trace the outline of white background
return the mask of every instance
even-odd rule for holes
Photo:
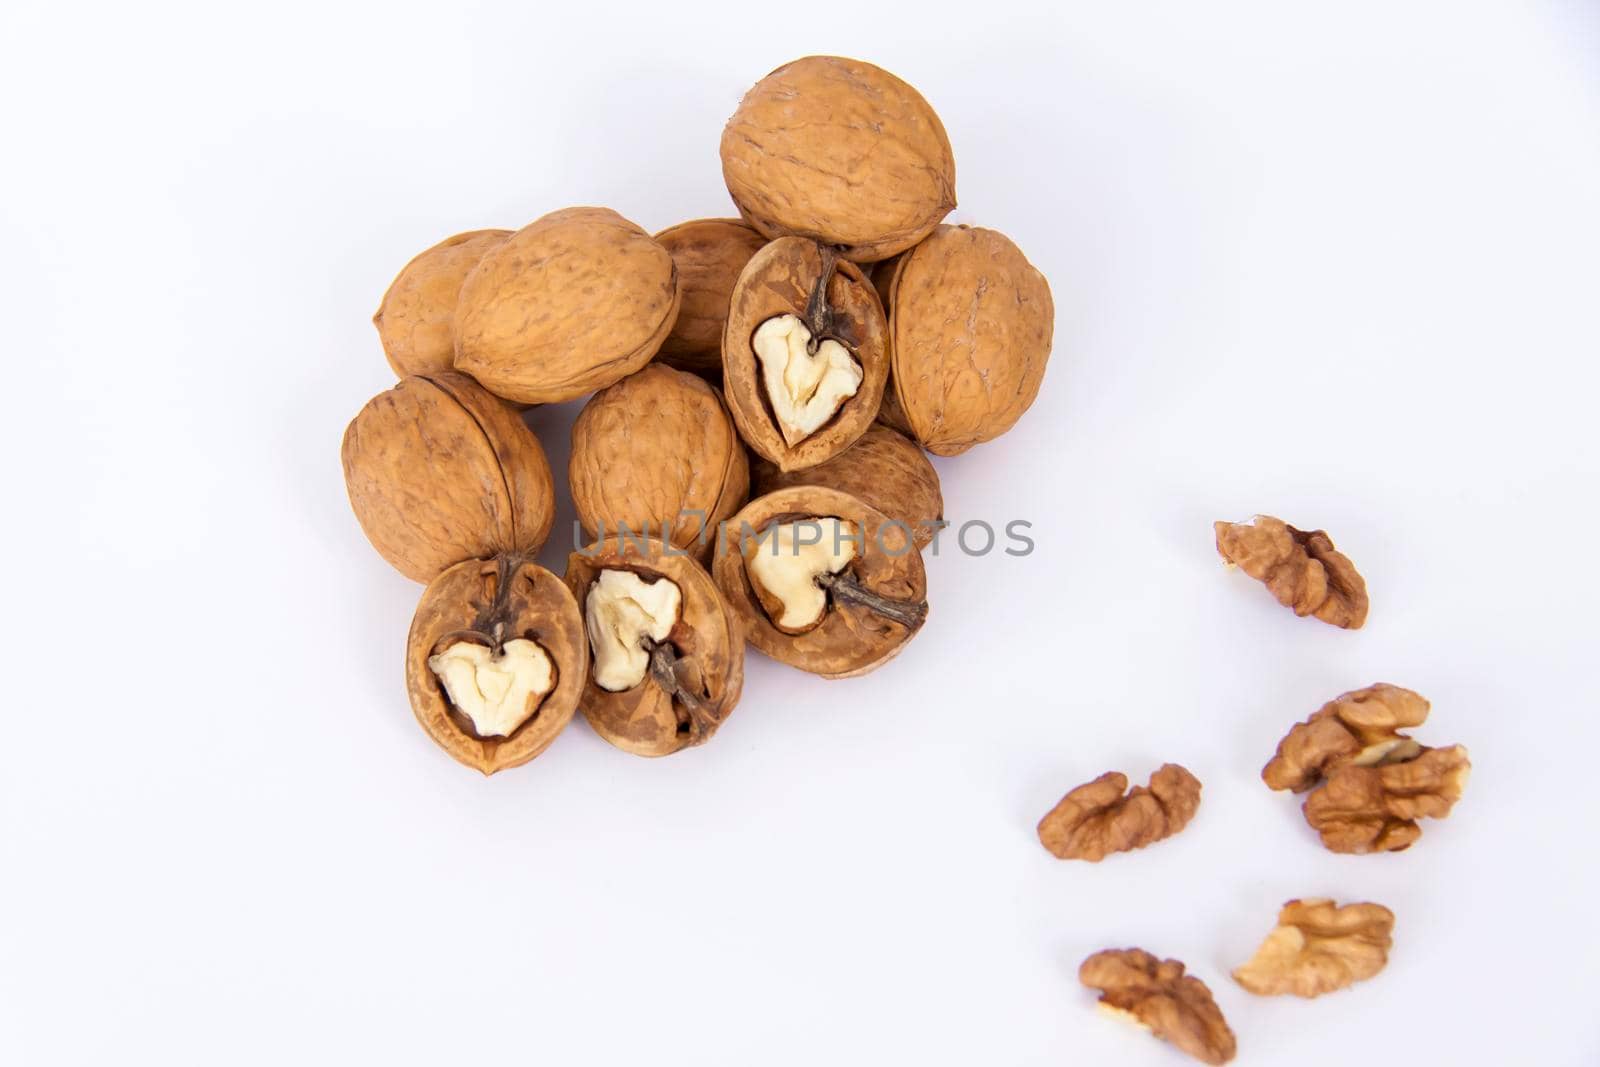
[[[1595,639],[1600,303],[1600,18],[1593,3],[1102,4],[1035,14],[992,1],[949,7],[746,4],[730,7],[379,3],[228,6],[9,4],[0,31],[0,286],[6,378],[6,694],[0,743],[0,1063],[1180,1064],[1177,1052],[1097,1015],[1075,969],[1089,951],[1133,944],[1183,960],[1210,985],[1239,1035],[1241,1064],[1594,1063],[1600,1058]],[[717,136],[744,88],[783,60],[818,50],[868,57],[917,84],[943,116],[956,151],[961,220],[1003,229],[1049,277],[1058,307],[1055,353],[1037,405],[1010,436],[940,465],[950,518],[1034,522],[1035,555],[931,559],[932,621],[902,657],[867,679],[829,684],[751,655],[744,701],[711,745],[653,762],[607,747],[579,720],[537,762],[487,781],[451,762],[413,723],[400,677],[403,641],[418,591],[371,552],[347,508],[336,450],[346,421],[391,379],[368,319],[393,273],[416,251],[459,229],[517,225],[569,203],[611,204],[649,229],[731,210],[720,182]],[[1469,745],[1476,769],[1464,802],[1403,855],[1333,856],[1256,774],[1285,729],[1333,695],[1380,679],[1415,687],[1435,703],[1421,740]],[[1290,896],[1380,900],[1398,913],[1393,961],[1376,981],[1315,1002],[1252,998],[1228,980]],[[1209,523],[1259,511],[1329,530],[1371,583],[1372,621],[1353,635],[1293,616],[1215,558]],[[1115,767],[1141,780],[1163,760],[1182,761],[1206,783],[1199,817],[1179,838],[1096,866],[1052,860],[1034,840],[1034,822],[1067,788]],[[533,416],[559,472],[575,404]],[[571,512],[564,502],[547,564],[561,567]]]

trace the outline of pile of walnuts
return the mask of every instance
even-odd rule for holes
[[[1008,431],[1035,401],[1051,349],[1054,312],[1048,283],[1009,239],[993,230],[942,224],[956,203],[953,153],[940,119],[915,89],[872,64],[835,57],[804,57],[773,72],[748,91],[721,135],[722,174],[741,218],[692,220],[653,235],[607,208],[577,207],[551,212],[519,230],[479,230],[445,239],[405,265],[373,318],[398,384],[370,401],[347,427],[341,453],[351,505],[374,548],[404,575],[426,584],[407,639],[406,678],[413,714],[444,752],[487,775],[536,758],[580,710],[598,735],[627,752],[661,757],[710,740],[741,699],[746,643],[776,660],[829,679],[863,674],[892,659],[923,626],[929,605],[921,553],[944,522],[941,483],[926,453],[952,457]],[[1381,684],[1338,697],[1288,733],[1262,774],[1271,789],[1305,793],[1304,818],[1333,852],[1399,852],[1419,838],[1418,818],[1444,818],[1461,794],[1470,765],[1463,747],[1427,748],[1400,731],[1423,723],[1429,703],[1412,691]],[[1251,993],[1316,996],[1374,976],[1385,966],[1395,917],[1382,905],[1290,900],[1260,950],[1233,975]],[[1095,861],[1179,834],[1197,814],[1202,784],[1184,766],[1165,764],[1141,787],[1114,771],[1069,791],[1038,825],[1040,842],[1058,858]],[[1365,581],[1327,536],[1262,516],[1249,524],[1216,523],[1217,550],[1297,614],[1355,630],[1368,616]],[[1085,959],[1079,975],[1105,1006],[1211,1064],[1233,1058],[1236,1039],[1204,983],[1141,949],[1109,949]],[[589,397],[573,428],[568,480],[583,539],[559,577],[533,562],[554,522],[553,474],[523,410]]]
[[[1431,749],[1399,731],[1420,726],[1428,717],[1430,702],[1407,688],[1381,683],[1338,696],[1288,732],[1260,774],[1268,788],[1309,794],[1301,810],[1328,850],[1339,853],[1402,852],[1422,836],[1417,819],[1447,817],[1464,791],[1471,766],[1463,745]],[[1273,929],[1250,960],[1233,970],[1234,981],[1252,994],[1314,998],[1371,978],[1386,966],[1395,919],[1390,909],[1371,902],[1339,906],[1328,898],[1287,901]],[[1112,853],[1139,849],[1173,836],[1190,824],[1200,804],[1201,782],[1185,768],[1169,762],[1156,771],[1147,785],[1129,789],[1127,776],[1113,771],[1069,791],[1037,824],[1038,840],[1056,858],[1097,863]],[[1214,523],[1217,550],[1227,564],[1262,582],[1283,606],[1344,629],[1360,629],[1370,609],[1365,580],[1324,531],[1303,532],[1271,516],[1260,515],[1248,523]],[[1080,982],[1100,992],[1099,1007],[1144,1028],[1204,1063],[1225,1064],[1236,1055],[1237,1040],[1204,981],[1187,974],[1184,964],[1135,948],[1096,951],[1080,966]]]
[[[373,317],[398,385],[371,400],[347,428],[341,453],[351,505],[374,548],[402,573],[426,585],[407,640],[406,673],[412,710],[429,735],[455,759],[488,775],[535,758],[580,710],[600,737],[637,755],[663,756],[710,739],[741,698],[746,643],[791,666],[830,678],[862,674],[890,660],[921,629],[928,612],[922,551],[944,521],[941,486],[927,453],[951,457],[1011,429],[1037,396],[1051,348],[1054,312],[1048,283],[1009,239],[993,230],[942,224],[956,203],[954,158],[942,123],[917,90],[872,64],[835,57],[804,57],[773,72],[748,91],[723,131],[720,159],[739,218],[686,221],[654,235],[605,207],[559,209],[518,230],[480,230],[449,237],[406,264]],[[590,397],[574,425],[568,480],[583,539],[560,577],[533,562],[552,531],[555,486],[543,447],[521,417],[527,406],[571,401]]]

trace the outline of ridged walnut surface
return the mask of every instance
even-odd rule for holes
[[[839,603],[831,596],[820,624],[802,634],[784,633],[770,619],[750,581],[739,536],[746,525],[758,535],[773,524],[807,519],[836,517],[866,530],[867,548],[844,571],[881,596],[926,603],[926,577],[921,556],[903,530],[880,512],[846,493],[818,487],[790,487],[756,498],[729,521],[726,542],[718,547],[712,574],[742,625],[750,643],[767,655],[789,665],[824,677],[839,678],[864,674],[886,663],[901,651],[918,630],[885,618],[857,604]]]
[[[792,233],[842,247],[845,257],[862,263],[886,258],[919,242],[956,206],[954,159],[944,127],[925,99],[909,85],[871,63],[831,56],[811,56],[781,66],[750,89],[724,129],[721,142],[723,175],[740,213],[769,238]]]
[[[1369,902],[1339,906],[1329,899],[1290,900],[1281,910],[1275,927],[1248,962],[1233,971],[1233,977],[1245,989],[1260,996],[1289,994],[1311,999],[1373,977],[1386,966],[1395,918],[1390,909]]]
[[[748,460],[732,419],[717,390],[693,374],[654,363],[593,396],[573,426],[569,479],[575,510],[588,540],[619,533],[624,522],[632,532],[659,536],[665,523],[673,545],[694,549],[704,560],[710,556],[717,526],[746,503],[749,485]]]
[[[1084,959],[1079,972],[1081,984],[1101,991],[1100,1004],[1113,1012],[1125,1016],[1201,1062],[1217,1065],[1228,1063],[1237,1053],[1236,1039],[1204,981],[1185,974],[1185,966],[1177,960],[1162,960],[1138,948],[1102,951]]]
[[[457,234],[415,256],[401,271],[388,288],[373,320],[388,362],[398,376],[449,372],[453,369],[454,351],[453,321],[460,289],[467,275],[489,249],[501,243],[513,231],[492,229]]]
[[[889,280],[889,317],[893,357],[891,388],[896,396],[888,417],[902,424],[928,451],[945,456],[956,455],[1009,431],[1034,402],[1042,382],[1053,343],[1054,308],[1048,282],[1007,237],[993,230],[963,226],[939,226],[928,239],[900,258]]]
[[[1142,848],[1178,833],[1191,821],[1200,803],[1201,783],[1185,768],[1176,764],[1165,764],[1153,774],[1147,787],[1128,788],[1128,780],[1123,773],[1111,772],[1068,792],[1038,824],[1038,835],[1045,848],[1059,858],[1098,862],[1108,854]]]
[[[681,307],[676,323],[659,350],[658,360],[683,370],[720,377],[722,365],[721,349],[733,288],[749,259],[767,243],[767,238],[739,219],[704,219],[686,222],[657,233],[655,238],[671,255],[678,271]]]
[[[671,255],[645,231],[609,209],[577,206],[542,217],[487,252],[463,283],[455,316],[455,366],[501,397],[527,404],[561,402],[607,386],[649,362],[671,330],[680,309],[677,276]]]
[[[605,568],[633,571],[647,581],[662,577],[676,583],[681,595],[680,617],[667,638],[679,659],[677,671],[682,684],[705,701],[706,717],[698,720],[649,675],[628,691],[610,692],[588,679],[580,705],[591,727],[610,744],[641,756],[664,756],[709,740],[739,702],[744,676],[744,638],[741,626],[707,571],[691,557],[666,554],[660,541],[609,538],[570,555],[565,580],[581,608],[585,607],[589,588]]]
[[[1381,683],[1337,697],[1288,732],[1261,773],[1264,781],[1272,790],[1312,791],[1303,805],[1304,816],[1330,851],[1352,853],[1405,850],[1421,836],[1418,818],[1446,818],[1462,795],[1471,769],[1465,747],[1427,748],[1400,731],[1424,723],[1430,706],[1418,693],[1397,686]]]
[[[555,514],[552,476],[542,446],[513,409],[464,375],[448,373],[407,379],[371,400],[348,426],[341,450],[350,503],[366,535],[381,555],[406,576],[426,583],[455,562],[507,552],[536,553],[547,537]]]
[[[1311,615],[1327,623],[1346,629],[1358,629],[1365,623],[1370,606],[1365,581],[1348,558],[1337,551],[1325,531],[1301,531],[1272,516],[1258,515],[1249,523],[1215,522],[1214,527],[1218,552],[1228,562],[1264,584],[1281,605],[1291,608],[1297,616]]]
[[[758,457],[752,464],[752,492],[757,496],[794,485],[813,485],[836,489],[849,494],[907,526],[919,551],[929,544],[943,518],[943,500],[938,474],[922,449],[902,435],[882,425],[872,425],[849,449],[818,465],[789,473]]]
[[[585,686],[588,669],[588,642],[578,606],[567,586],[557,576],[519,555],[462,562],[439,575],[424,592],[411,624],[406,653],[406,679],[413,712],[425,730],[452,758],[487,775],[525,763],[543,752],[570,721]],[[530,718],[505,738],[478,738],[463,715],[453,709],[439,680],[427,663],[429,657],[464,639],[491,647],[520,637],[539,643],[554,664],[557,683]]]

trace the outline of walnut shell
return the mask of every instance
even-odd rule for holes
[[[756,331],[767,319],[790,314],[805,319],[808,302],[825,266],[817,243],[797,236],[774,240],[751,258],[735,286],[722,347],[724,390],[739,432],[751,449],[783,471],[792,471],[814,466],[844,451],[861,436],[876,418],[889,368],[888,323],[875,291],[855,264],[839,260],[826,288],[826,302],[831,311],[831,328],[822,335],[841,342],[859,362],[864,376],[857,390],[821,428],[791,446],[779,428],[763,384],[752,340]]]
[[[618,748],[641,756],[664,756],[708,740],[737,705],[744,679],[744,636],[739,622],[707,571],[691,557],[667,552],[659,539],[608,538],[570,555],[564,580],[582,610],[590,587],[604,569],[631,570],[647,580],[665,578],[677,584],[682,597],[679,620],[666,640],[677,652],[677,675],[704,703],[691,709],[648,675],[638,686],[617,693],[602,688],[589,676],[580,703],[585,718],[599,735]]]
[[[649,362],[671,330],[679,311],[680,297],[673,257],[641,228],[606,208],[576,207],[551,213],[523,228],[486,253],[462,284],[455,315],[455,366],[501,397],[527,404],[562,402],[607,386]]]
[[[664,527],[672,544],[710,555],[716,526],[740,508],[748,498],[749,474],[747,457],[730,415],[717,390],[695,375],[655,363],[595,394],[573,424],[569,479],[575,509],[587,540],[618,533],[624,523],[631,532],[661,535]]]
[[[848,449],[823,463],[799,471],[785,472],[759,457],[751,464],[752,492],[758,496],[793,485],[815,485],[839,490],[856,497],[896,521],[905,523],[919,551],[929,545],[943,520],[943,502],[938,474],[922,449],[902,435],[882,425],[873,425]]]
[[[513,409],[462,374],[446,373],[408,378],[371,400],[348,426],[343,439],[342,458],[350,502],[367,537],[382,556],[409,578],[428,583],[446,568],[461,561],[506,552],[536,553],[548,536],[555,515],[552,476],[542,446]]]
[[[408,636],[406,659],[407,685],[413,712],[424,729],[452,758],[487,775],[525,763],[542,753],[572,718],[587,679],[588,649],[581,613],[568,587],[555,575],[522,556],[508,555],[492,559],[467,560],[450,568],[436,578],[423,593]],[[477,738],[466,718],[452,708],[440,681],[427,664],[430,656],[463,639],[494,647],[519,637],[538,642],[555,665],[556,683],[530,718],[505,738]]]
[[[457,234],[435,245],[410,260],[389,286],[373,319],[388,362],[398,377],[452,371],[454,355],[453,320],[462,281],[488,250],[502,242],[513,231],[498,229],[486,229]]]
[[[723,131],[721,142],[722,171],[730,193],[744,217],[769,238],[791,233],[841,247],[847,259],[865,263],[886,258],[921,241],[956,205],[954,159],[946,132],[936,113],[916,90],[893,75],[867,62],[831,56],[810,56],[778,68],[749,90]]]
[[[1048,283],[1009,239],[993,230],[963,226],[940,226],[923,242],[900,259],[889,281],[889,317],[893,356],[891,387],[896,394],[887,421],[899,420],[928,451],[947,457],[1007,432],[1031,406],[1040,387],[1052,345],[1054,308]]]
[[[721,347],[733,289],[747,261],[768,242],[763,235],[739,219],[718,219],[692,220],[659,232],[654,238],[669,251],[677,268],[681,295],[681,309],[676,322],[659,351],[657,359],[679,369],[720,377],[722,364]]]
[[[866,549],[847,565],[844,572],[875,595],[921,604],[925,616],[927,595],[926,577],[922,559],[903,527],[862,501],[836,489],[796,485],[754,499],[730,521],[718,546],[712,573],[752,645],[770,657],[800,669],[832,679],[866,674],[895,657],[921,628],[920,620],[913,626],[889,619],[857,603],[842,602],[832,595],[820,623],[797,635],[781,630],[768,615],[745,567],[746,530],[758,535],[775,523],[832,516],[855,524],[865,532]]]

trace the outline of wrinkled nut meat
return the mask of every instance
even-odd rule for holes
[[[739,219],[703,219],[683,223],[656,234],[655,239],[669,252],[677,268],[682,305],[675,324],[658,352],[657,360],[680,369],[720,378],[722,363],[722,340],[734,287],[748,260],[767,243],[767,238]]]
[[[766,236],[798,235],[842,248],[845,257],[861,263],[884,259],[918,243],[955,207],[955,165],[948,137],[937,115],[917,91],[893,75],[867,62],[828,56],[811,56],[787,64],[762,79],[747,93],[725,127],[721,141],[722,168],[727,187],[741,214]]]
[[[1152,774],[1148,787],[1136,787],[1129,791],[1127,776],[1113,771],[1068,792],[1038,824],[1038,835],[1045,848],[1058,858],[1098,862],[1110,853],[1139,849],[1180,832],[1192,819],[1200,802],[1201,784],[1185,767],[1168,763]]]
[[[1227,1063],[1236,1055],[1236,1039],[1205,983],[1185,973],[1185,966],[1177,960],[1161,960],[1140,949],[1098,951],[1083,961],[1079,973],[1081,984],[1100,991],[1099,1006],[1105,1011],[1141,1027],[1203,1063],[1218,1065]]]
[[[734,289],[723,345],[723,378],[728,404],[742,437],[754,451],[785,472],[814,466],[844,451],[865,432],[877,415],[888,371],[887,322],[876,293],[855,265],[838,259],[833,249],[801,238],[782,238],[767,245],[749,261]]]
[[[455,366],[501,397],[526,404],[563,402],[609,385],[648,363],[668,336],[679,314],[680,296],[673,257],[645,231],[608,208],[577,207],[558,211],[540,218],[487,251],[462,284],[455,314]]]
[[[927,616],[926,581],[922,560],[905,528],[859,500],[833,489],[805,486],[782,489],[753,500],[729,522],[724,543],[718,547],[714,568],[716,581],[753,645],[773,659],[831,679],[863,674],[890,660],[917,633]]]
[[[399,377],[452,371],[454,354],[453,320],[459,293],[465,278],[486,252],[512,234],[509,230],[490,229],[457,234],[417,255],[404,267],[387,290],[373,321],[389,364]]]
[[[1264,583],[1280,604],[1292,609],[1297,616],[1312,615],[1326,623],[1346,629],[1359,629],[1367,619],[1369,604],[1365,581],[1348,558],[1336,550],[1330,538],[1322,531],[1303,532],[1272,516],[1258,515],[1250,523],[1215,522],[1217,550],[1229,565]]]
[[[1465,747],[1429,748],[1398,731],[1423,724],[1429,713],[1429,702],[1414,691],[1383,683],[1336,697],[1287,734],[1262,772],[1263,781],[1273,790],[1312,791],[1303,806],[1304,815],[1330,851],[1349,853],[1404,850],[1421,837],[1418,818],[1446,818],[1463,793],[1471,768]]]
[[[1040,388],[1053,343],[1054,309],[1048,282],[1007,237],[993,230],[964,226],[939,226],[928,239],[899,259],[888,280],[888,308],[893,358],[885,422],[904,431],[934,455],[953,456],[1008,432],[1031,406]]]
[[[922,449],[904,436],[884,426],[875,424],[844,452],[820,464],[798,471],[784,472],[762,458],[754,461],[751,469],[752,493],[760,495],[791,486],[808,485],[832,488],[854,496],[894,520],[905,524],[919,550],[924,549],[944,524],[942,495],[938,474]]]
[[[709,557],[717,527],[747,501],[749,484],[748,458],[729,413],[716,389],[692,374],[655,363],[596,394],[583,409],[573,427],[568,477],[575,509],[586,540],[627,532],[660,536],[664,528],[671,543]]]
[[[744,637],[738,623],[710,575],[694,559],[670,552],[658,539],[610,538],[570,555],[565,582],[583,607],[592,656],[592,668],[580,706],[595,732],[617,747],[642,756],[666,755],[708,740],[736,706],[743,686]]]
[[[1376,976],[1385,966],[1392,941],[1394,915],[1388,908],[1368,902],[1339,907],[1329,899],[1290,900],[1280,911],[1277,924],[1250,961],[1233,971],[1233,977],[1244,989],[1259,995],[1293,995],[1311,999]]]
[[[407,686],[414,715],[427,732],[452,758],[487,775],[527,762],[541,753],[570,721],[584,688],[588,655],[583,623],[576,601],[562,580],[522,556],[506,554],[494,559],[464,561],[441,573],[422,594],[408,637],[406,663]]]
[[[454,563],[509,552],[535,554],[547,539],[555,512],[551,471],[540,443],[512,408],[464,375],[445,373],[407,378],[369,402],[348,426],[341,449],[349,499],[363,530],[381,555],[406,576],[425,584]]]

